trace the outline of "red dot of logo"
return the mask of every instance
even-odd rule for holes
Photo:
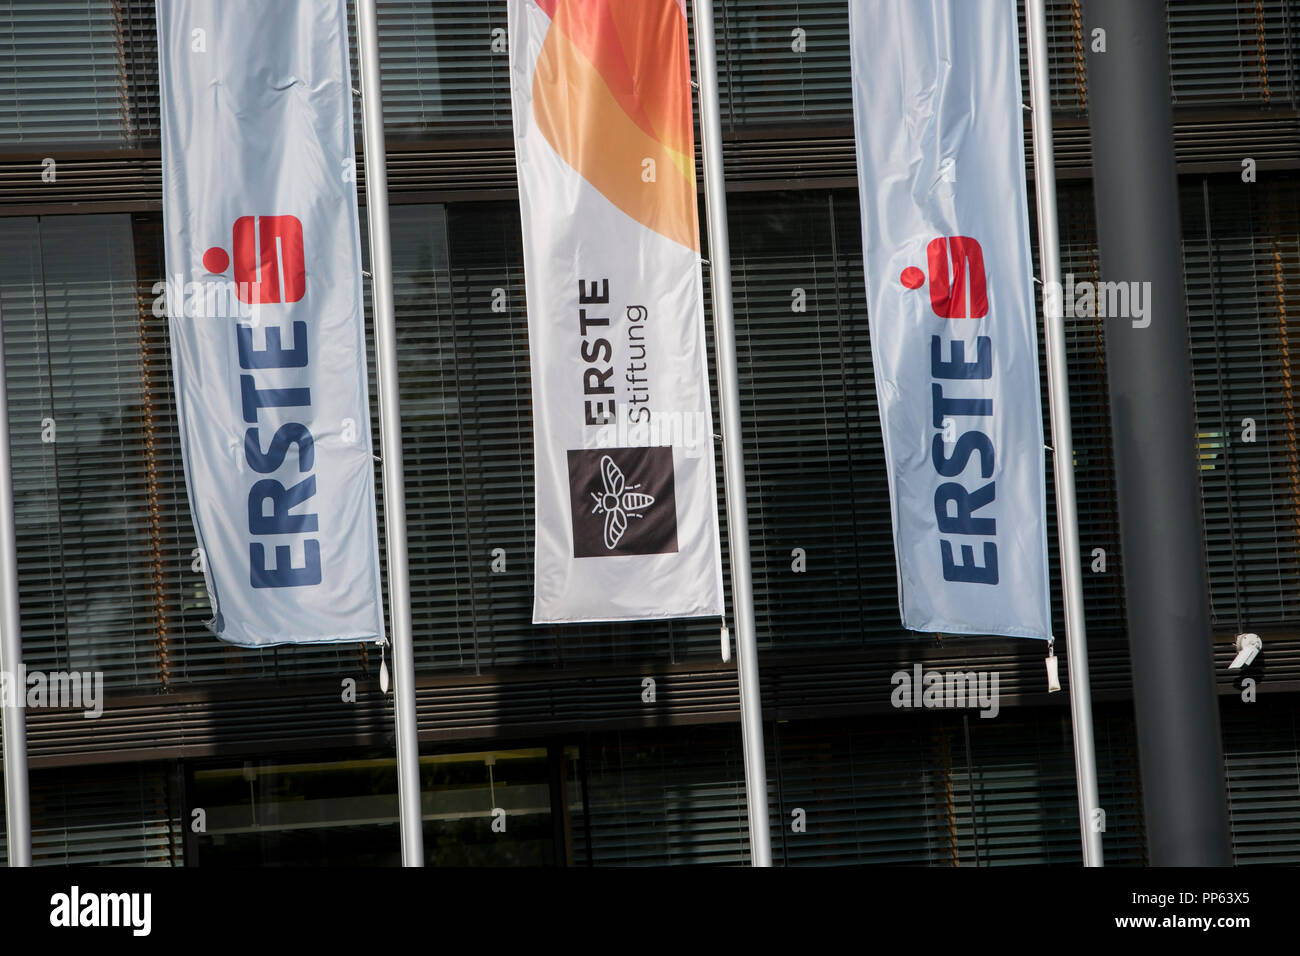
[[[921,287],[924,282],[924,274],[922,270],[916,267],[907,267],[900,273],[900,281],[907,289],[916,289]]]
[[[212,247],[203,254],[203,266],[210,274],[222,274],[229,268],[229,255],[225,250],[219,247]]]

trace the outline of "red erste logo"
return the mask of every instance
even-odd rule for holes
[[[233,228],[234,281],[239,299],[247,304],[290,303],[303,299],[306,290],[305,263],[302,224],[297,217],[289,215],[274,216],[241,216],[235,222]],[[222,247],[212,247],[203,254],[203,267],[213,274],[224,274],[230,266],[231,256]]]
[[[939,317],[948,319],[981,318],[988,314],[987,288],[982,248],[979,242],[970,236],[938,237],[928,244],[929,292],[932,309]],[[909,266],[900,273],[900,281],[906,288],[917,289],[925,282],[926,276],[920,268]]]

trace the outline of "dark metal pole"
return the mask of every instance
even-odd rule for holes
[[[1182,260],[1178,193],[1174,159],[1165,6],[1163,0],[1087,0],[1085,18],[1095,199],[1102,282],[1150,283],[1145,316],[1119,316],[1105,318],[1105,342],[1135,707],[1150,863],[1161,867],[1232,864],[1218,706],[1215,689],[1203,550],[1204,526],[1201,505]]]

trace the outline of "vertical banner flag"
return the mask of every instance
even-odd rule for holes
[[[870,336],[887,465],[903,626],[924,631],[1042,638],[1051,637],[1045,508],[1045,469],[1030,250],[1015,0],[850,0],[853,94]]]
[[[369,413],[346,0],[159,0],[157,7],[161,96],[166,292],[187,490],[214,616],[209,626],[223,641],[243,645],[382,640],[383,633]]]
[[[535,623],[626,620],[720,615],[722,588],[710,405],[705,363],[702,286],[685,0],[508,0],[510,71],[523,233],[532,378],[536,481]]]

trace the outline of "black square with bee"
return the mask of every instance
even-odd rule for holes
[[[580,450],[568,450],[568,459],[574,551],[574,558],[646,554],[675,553],[678,549],[672,448],[666,446]]]

